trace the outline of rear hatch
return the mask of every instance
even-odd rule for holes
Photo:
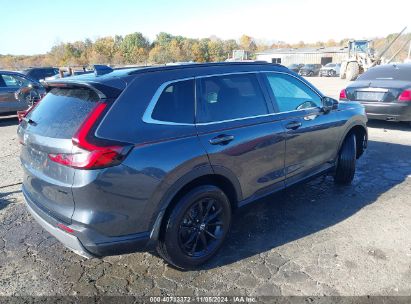
[[[52,155],[70,155],[75,148],[72,139],[81,125],[96,106],[100,99],[97,93],[90,89],[82,87],[54,87],[50,91],[22,121],[18,129],[19,140],[22,144],[21,155],[21,161],[24,171],[23,189],[25,193],[39,208],[66,223],[70,223],[74,208],[74,203],[71,189],[76,169],[69,166],[64,166],[57,162],[50,160]]]

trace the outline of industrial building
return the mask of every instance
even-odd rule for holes
[[[336,63],[341,63],[345,59],[347,59],[347,47],[320,47],[318,48],[290,48],[270,49],[256,54],[256,59],[262,61],[266,61],[270,63],[278,63],[287,66],[291,64],[320,64],[324,65],[331,62]]]

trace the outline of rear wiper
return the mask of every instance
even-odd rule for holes
[[[38,124],[36,122],[31,119],[30,119],[26,117],[25,117],[21,120],[23,120],[27,123],[31,125],[35,126]]]

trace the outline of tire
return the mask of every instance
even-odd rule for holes
[[[356,166],[356,138],[354,133],[350,133],[345,139],[339,153],[337,163],[334,179],[335,183],[340,184],[344,184],[346,185],[351,183],[354,177]]]
[[[336,73],[334,70],[330,70],[328,73],[328,76],[331,77],[335,77]]]
[[[359,75],[359,66],[357,62],[349,62],[347,66],[346,76],[347,80],[352,81],[356,79]]]
[[[227,197],[223,191],[217,187],[212,185],[205,185],[194,188],[182,197],[177,203],[169,214],[164,223],[164,229],[158,242],[157,247],[157,251],[160,256],[170,264],[177,268],[185,270],[193,269],[209,260],[220,248],[230,228],[231,216],[231,206]]]
[[[340,79],[345,79],[346,77],[347,64],[346,62],[342,62],[341,65],[339,75]]]

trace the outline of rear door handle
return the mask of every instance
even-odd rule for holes
[[[293,121],[288,123],[284,126],[288,129],[295,130],[302,126],[302,123],[299,121]]]
[[[209,140],[210,144],[215,145],[225,145],[234,140],[234,136],[230,135],[226,135],[222,134],[224,135],[218,135],[218,136],[213,138]]]

